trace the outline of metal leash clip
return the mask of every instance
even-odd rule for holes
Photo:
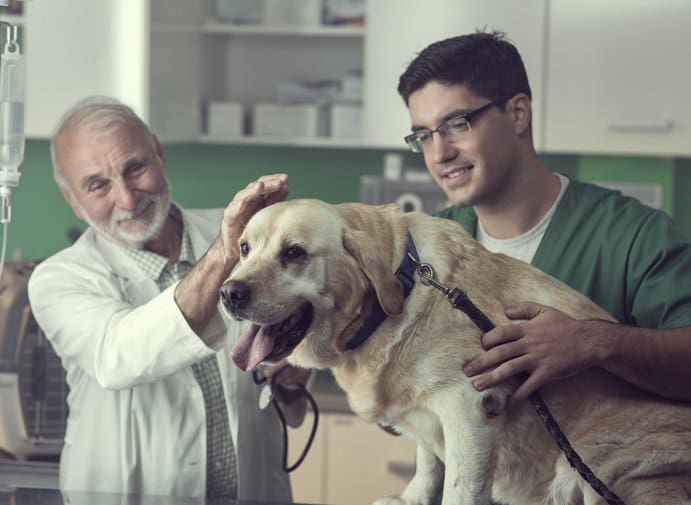
[[[460,309],[467,307],[469,317],[479,326],[487,331],[493,327],[480,311],[469,300],[465,291],[455,288],[450,288],[435,279],[435,275],[433,267],[426,263],[419,263],[415,271],[421,279],[422,284],[429,287],[430,286],[442,291],[448,301],[454,308]]]
[[[435,273],[433,268],[430,264],[426,263],[419,263],[416,269],[416,273],[420,276],[422,284],[426,286],[431,286],[443,292],[447,296],[452,290],[446,286],[435,279]]]

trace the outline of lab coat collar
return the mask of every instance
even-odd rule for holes
[[[94,246],[99,250],[110,267],[113,273],[118,279],[124,292],[131,303],[139,304],[144,303],[157,295],[160,291],[155,281],[148,276],[124,250],[121,245],[97,233],[93,228],[88,228],[84,235],[83,239],[92,241]],[[208,222],[196,215],[188,213],[178,203],[172,203],[181,210],[185,227],[188,231],[196,260],[205,252],[209,245],[216,237],[220,223],[213,229],[209,227]]]

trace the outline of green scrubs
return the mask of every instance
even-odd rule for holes
[[[593,300],[624,324],[653,328],[672,328],[691,325],[691,243],[688,236],[663,212],[643,205],[637,200],[595,185],[571,180],[537,250],[532,264],[541,270],[564,282]],[[435,215],[456,221],[474,236],[478,217],[471,207],[448,207]]]

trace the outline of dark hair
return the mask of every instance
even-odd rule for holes
[[[492,100],[498,100],[522,92],[531,98],[531,92],[525,68],[518,50],[507,39],[504,33],[495,31],[490,33],[478,32],[450,38],[433,43],[420,52],[413,60],[399,78],[398,91],[407,106],[410,95],[432,81],[436,81],[449,85],[463,85],[476,95]]]

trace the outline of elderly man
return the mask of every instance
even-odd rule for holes
[[[189,211],[172,202],[163,152],[158,139],[129,107],[110,99],[94,96],[69,109],[58,124],[50,146],[56,182],[75,214],[91,225],[75,243],[39,264],[29,282],[29,298],[36,318],[62,360],[67,373],[69,416],[60,465],[60,481],[62,489],[200,497],[225,496],[242,499],[291,501],[289,478],[282,470],[281,433],[273,411],[261,412],[257,407],[258,389],[250,378],[228,362],[228,350],[238,332],[237,323],[223,319],[217,308],[219,287],[237,261],[236,239],[255,210],[284,198],[288,192],[286,174],[262,177],[237,193],[226,209]],[[308,372],[280,366],[272,371],[281,385],[292,389],[306,381]],[[304,402],[292,408],[299,419],[304,412]]]

